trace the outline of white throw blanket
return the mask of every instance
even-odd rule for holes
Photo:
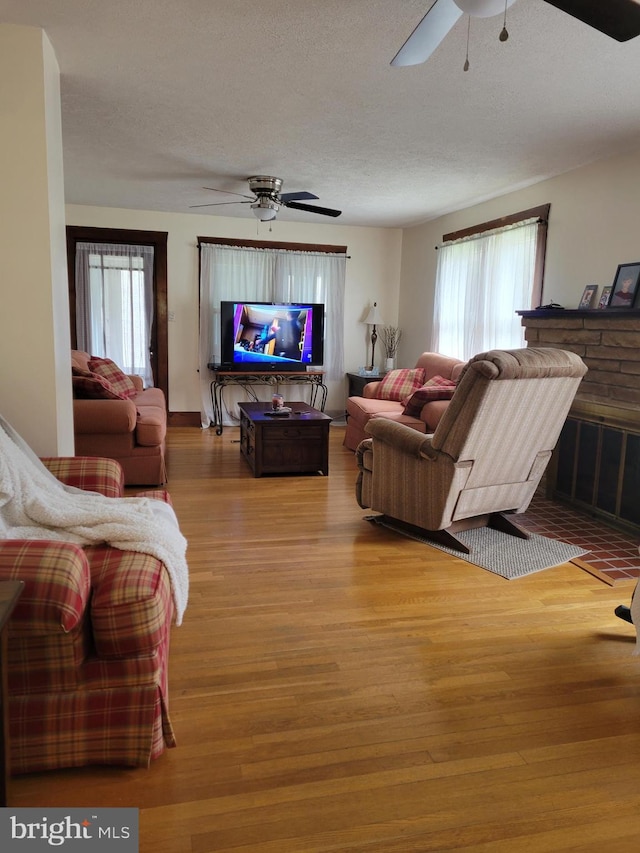
[[[104,543],[121,550],[129,550],[151,555],[163,562],[170,576],[176,612],[176,623],[180,626],[188,599],[189,576],[186,560],[186,540],[181,533],[172,507],[163,501],[146,498],[113,498],[63,485],[53,476],[28,446],[5,420],[0,417],[0,539],[19,539],[60,540],[83,545]]]

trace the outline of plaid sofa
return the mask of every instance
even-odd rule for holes
[[[66,542],[23,540],[0,540],[0,580],[20,579],[26,586],[9,623],[8,666],[10,765],[13,774],[93,764],[144,766],[176,743],[168,713],[167,665],[173,604],[169,577],[162,563],[149,555],[119,550],[106,545],[83,547]],[[114,497],[123,496],[124,479],[122,467],[116,460],[73,457],[42,460],[61,482]],[[163,489],[139,494],[170,501]]]

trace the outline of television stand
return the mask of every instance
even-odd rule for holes
[[[251,372],[222,369],[217,365],[208,363],[208,368],[213,374],[210,389],[213,414],[213,424],[216,428],[216,434],[221,435],[223,431],[223,397],[224,389],[230,385],[241,387],[254,402],[260,402],[254,389],[261,386],[269,386],[273,393],[280,393],[280,387],[288,385],[309,385],[309,405],[324,412],[328,390],[324,382],[324,371],[273,371],[265,372],[257,371]]]

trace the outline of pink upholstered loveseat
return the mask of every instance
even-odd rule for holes
[[[26,586],[9,623],[8,652],[8,706],[11,770],[14,774],[95,764],[145,766],[175,742],[168,711],[167,671],[170,631],[174,609],[170,577],[164,565],[156,557],[103,545],[81,546],[64,541],[0,539],[0,580],[23,580]],[[121,466],[112,459],[76,458],[43,459],[50,471],[63,483],[121,498],[124,484]],[[169,500],[166,491],[142,492],[146,496]]]
[[[135,394],[128,399],[112,399],[80,398],[76,385],[77,373],[91,373],[90,362],[91,356],[84,351],[72,350],[72,368],[74,372],[74,416],[75,454],[82,456],[109,457],[118,461],[124,469],[125,485],[159,485],[166,482],[165,454],[167,420],[166,403],[163,390],[153,387],[144,389],[141,376],[128,376],[135,386]]]
[[[403,401],[407,395],[407,388],[401,383],[397,383],[398,393],[392,394],[392,398],[387,394],[385,399],[380,398],[382,381],[368,383],[363,390],[364,397],[349,397],[346,404],[347,420],[344,442],[344,446],[355,451],[362,440],[369,437],[365,430],[365,426],[371,418],[381,417],[405,424],[422,433],[432,433],[449,404],[449,399],[434,400],[424,404],[417,415],[404,414],[405,406]],[[417,359],[412,379],[415,385],[420,385],[439,376],[456,383],[466,362],[436,353],[425,352]],[[388,373],[384,380],[388,383],[389,377]]]

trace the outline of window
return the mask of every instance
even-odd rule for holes
[[[346,247],[297,244],[261,243],[257,241],[235,241],[200,237],[199,241],[200,253],[200,362],[202,423],[206,428],[213,420],[209,372],[206,364],[220,359],[220,302],[227,300],[324,303],[325,307],[325,324],[324,371],[327,379],[343,379],[343,316],[346,261]]]
[[[80,318],[87,313],[78,310],[82,298],[83,282],[78,277],[84,275],[87,283],[90,275],[97,275],[101,261],[96,261],[91,274],[88,258],[78,267],[78,246],[83,243],[102,247],[94,254],[117,259],[120,253],[118,247],[124,246],[133,252],[133,257],[143,257],[151,248],[153,252],[151,294],[147,291],[145,295],[145,310],[151,314],[151,329],[147,349],[151,366],[151,375],[147,380],[163,390],[165,398],[169,402],[168,382],[167,285],[167,232],[146,231],[129,229],[96,228],[88,226],[67,226],[67,247],[71,335],[71,347],[85,349],[98,356],[98,352],[92,352],[93,346],[86,346],[86,332],[79,328],[85,321]],[[131,269],[134,278],[138,277],[139,266]],[[117,362],[120,356],[107,355]],[[125,263],[121,257],[114,263]],[[109,270],[109,261],[105,266],[105,271]],[[134,357],[134,362],[140,361],[138,357]]]
[[[494,348],[518,348],[525,345],[524,330],[516,311],[536,306],[541,298],[547,222],[549,209],[547,205],[455,234],[444,235],[438,254],[432,342],[433,349],[444,354],[466,360],[478,353]]]
[[[152,246],[142,246],[78,243],[76,247],[76,299],[77,321],[76,325],[79,347],[98,357],[107,357],[116,362],[126,374],[136,374],[142,376],[147,387],[154,384],[149,356],[151,327],[153,312],[153,270],[154,252]]]

